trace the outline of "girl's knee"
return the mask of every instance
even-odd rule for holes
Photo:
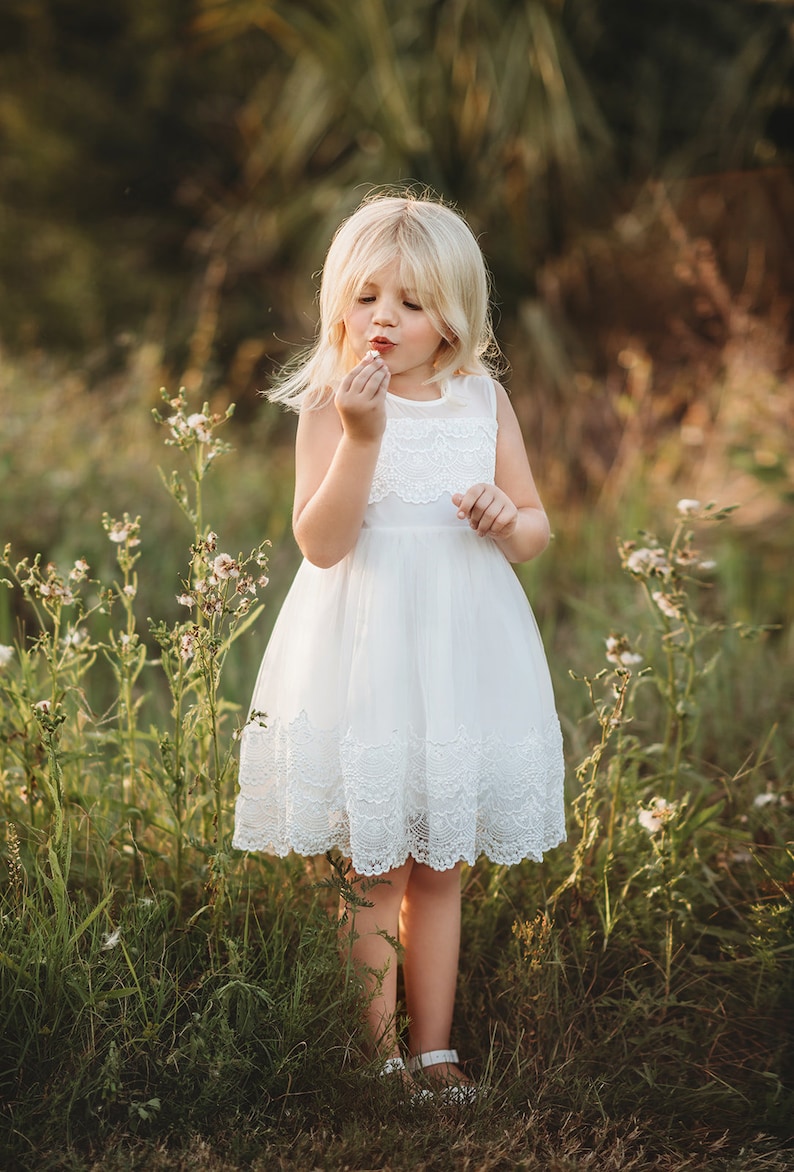
[[[459,889],[462,863],[460,862],[448,869],[443,871],[435,870],[426,864],[415,863],[410,875],[409,886],[415,890],[421,889],[430,892],[440,892]]]

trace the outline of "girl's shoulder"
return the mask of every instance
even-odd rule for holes
[[[446,388],[446,392],[452,402],[457,403],[468,414],[480,416],[484,414],[490,417],[495,417],[497,412],[497,385],[490,376],[479,374],[461,374],[450,379]]]

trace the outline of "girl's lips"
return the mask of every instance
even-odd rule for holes
[[[370,340],[370,347],[378,353],[383,354],[393,349],[396,344],[385,338],[375,338]]]

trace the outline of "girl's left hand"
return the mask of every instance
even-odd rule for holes
[[[452,504],[458,507],[458,518],[468,519],[470,526],[480,537],[489,536],[493,538],[510,538],[516,529],[518,518],[518,509],[509,497],[495,485],[480,483],[469,488],[465,494],[453,494]]]

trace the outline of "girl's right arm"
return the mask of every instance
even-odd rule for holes
[[[343,380],[335,396],[318,409],[302,412],[299,418],[296,442],[296,480],[293,522],[295,538],[305,558],[319,567],[327,568],[337,563],[353,548],[362,524],[385,425],[385,397],[389,382],[389,373],[382,358],[364,358]]]

